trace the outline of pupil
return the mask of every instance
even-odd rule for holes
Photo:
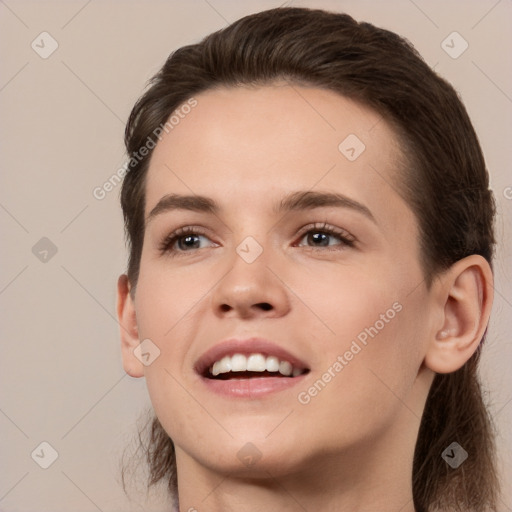
[[[312,242],[316,245],[327,246],[328,244],[328,235],[325,233],[320,233],[318,232],[311,235],[310,234]]]
[[[195,235],[187,235],[180,240],[180,244],[182,249],[185,248],[194,248],[197,246],[198,242],[198,237]]]

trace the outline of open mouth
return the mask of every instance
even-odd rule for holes
[[[214,345],[198,358],[194,366],[195,371],[208,391],[224,397],[246,399],[250,400],[271,398],[275,393],[288,390],[299,384],[312,370],[302,359],[290,352],[285,348],[271,341],[254,336],[246,339],[231,338]]]
[[[301,376],[309,372],[309,369],[301,366],[295,365],[285,359],[281,359],[275,356],[267,355],[263,353],[254,353],[249,355],[239,354],[227,355],[207,366],[202,373],[203,377],[216,380],[244,379],[276,377],[287,378],[293,378]]]

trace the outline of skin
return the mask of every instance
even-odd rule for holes
[[[413,512],[411,480],[413,453],[425,400],[435,372],[451,372],[461,367],[476,350],[487,323],[492,300],[492,275],[488,263],[480,256],[468,256],[437,277],[428,289],[420,263],[418,222],[395,187],[403,164],[397,139],[389,125],[376,112],[329,91],[279,83],[262,87],[219,88],[196,96],[198,105],[158,143],[151,160],[146,187],[146,217],[165,194],[204,195],[218,202],[218,214],[178,210],[164,212],[151,218],[146,227],[139,278],[135,291],[124,274],[118,282],[118,304],[124,369],[133,377],[145,377],[155,412],[176,446],[181,510],[238,511],[295,510]],[[272,340],[308,363],[310,371],[299,385],[255,400],[227,398],[209,392],[192,367],[205,351],[226,338],[258,336]],[[308,390],[351,346],[352,341],[397,303],[403,307],[307,404],[299,403],[298,394]],[[274,206],[293,191],[339,192],[369,208],[373,219],[349,207],[325,206],[277,214]],[[200,248],[165,254],[158,250],[164,238],[181,226],[201,226]],[[317,246],[302,230],[309,225],[316,234],[324,224],[350,233],[352,247],[331,234],[328,246]],[[355,161],[349,161],[337,147],[350,134],[355,134],[367,147]],[[249,235],[264,249],[261,255],[250,265],[236,253],[236,247]],[[161,355],[146,367],[132,353],[141,340],[150,338]],[[250,442],[262,457],[250,466],[244,465],[236,454]]]

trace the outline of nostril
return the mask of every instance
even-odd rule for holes
[[[232,305],[226,304],[220,304],[219,308],[220,312],[225,313],[229,312],[235,309],[236,310],[240,309],[240,312],[245,311],[246,311],[247,314],[251,308],[257,308],[263,311],[269,311],[274,309],[274,308],[271,304],[266,302],[261,302],[263,303],[257,303],[252,305],[252,307],[246,310],[245,306],[239,308],[231,306]]]

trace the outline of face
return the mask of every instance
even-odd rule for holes
[[[188,460],[219,471],[272,471],[274,475],[299,470],[323,457],[340,456],[376,446],[410,422],[412,404],[425,349],[422,333],[428,330],[426,311],[429,299],[420,265],[417,220],[397,191],[401,152],[394,132],[376,112],[329,91],[277,84],[256,88],[244,87],[212,90],[196,96],[197,104],[158,144],[153,153],[146,184],[146,229],[134,304],[140,341],[148,338],[161,353],[144,371],[155,412],[176,446],[178,462]],[[250,458],[258,463],[242,465]]]

